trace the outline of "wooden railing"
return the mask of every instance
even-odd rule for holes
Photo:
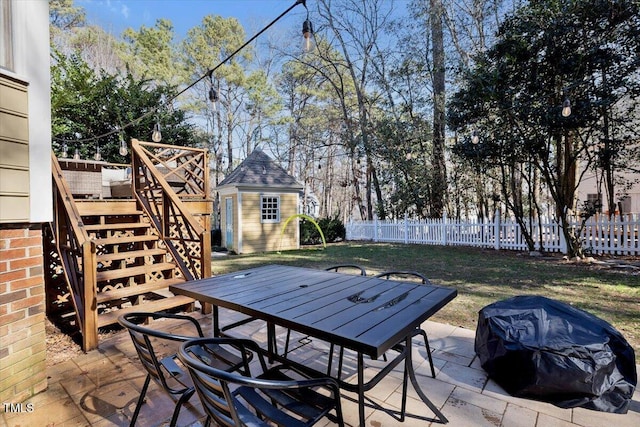
[[[144,153],[156,170],[180,198],[196,198],[207,199],[209,195],[209,171],[207,151],[202,149],[145,142],[134,140],[139,151]]]
[[[181,198],[206,200],[209,194],[208,183],[208,163],[206,150],[143,142],[132,139],[132,162],[134,195],[151,220],[173,257],[186,280],[192,280],[210,276],[210,260],[205,259],[208,252],[203,249],[210,247],[210,235],[206,230],[189,211]]]
[[[70,291],[79,327],[83,337],[83,348],[95,348],[97,344],[97,334],[84,332],[97,330],[96,289],[96,274],[97,268],[95,243],[90,240],[86,231],[81,217],[76,207],[71,191],[63,177],[61,167],[52,151],[52,173],[55,184],[53,191],[54,215],[51,228],[65,278]]]

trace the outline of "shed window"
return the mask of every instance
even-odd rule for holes
[[[261,198],[261,223],[276,223],[280,222],[280,203],[279,196],[272,196],[263,195]]]

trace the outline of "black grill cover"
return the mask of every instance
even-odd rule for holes
[[[564,408],[579,407],[622,414],[627,413],[637,382],[634,350],[617,330],[608,323],[588,313],[558,301],[538,296],[519,296],[491,304],[480,310],[475,340],[475,350],[483,367],[492,379],[512,395],[546,401]]]

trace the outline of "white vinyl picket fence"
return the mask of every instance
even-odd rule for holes
[[[346,240],[368,240],[376,242],[390,242],[410,244],[449,245],[468,246],[510,250],[526,251],[528,248],[516,221],[501,219],[497,213],[493,220],[461,222],[444,217],[440,219],[416,220],[407,218],[400,220],[349,221],[346,225]],[[615,217],[610,219],[605,215],[594,216],[587,221],[581,235],[585,252],[596,255],[640,255],[640,243],[638,237],[640,219],[637,214],[627,214],[623,218]],[[551,220],[531,225],[537,250],[566,253],[566,244],[559,224]],[[576,219],[573,225],[577,229],[582,221]]]

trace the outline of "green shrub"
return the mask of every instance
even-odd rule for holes
[[[346,230],[342,221],[337,218],[323,218],[316,221],[323,233],[327,243],[335,242],[344,240],[346,235]],[[318,230],[314,224],[310,221],[303,219],[300,223],[300,241],[302,245],[322,244],[322,239]]]

